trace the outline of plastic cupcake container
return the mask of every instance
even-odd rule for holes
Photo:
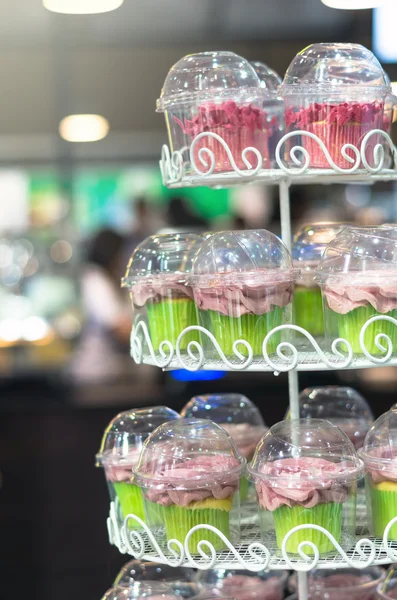
[[[197,596],[202,593],[202,587],[200,583],[196,581],[196,574],[194,569],[178,567],[172,567],[168,565],[138,560],[132,560],[124,565],[116,577],[112,586],[129,587],[138,581],[151,581],[162,582],[172,589],[174,593],[186,600]]]
[[[182,600],[181,596],[175,594],[170,587],[160,582],[154,581],[136,581],[127,587],[118,586],[110,588],[101,599],[104,600]]]
[[[244,472],[246,461],[240,454],[230,436],[220,427],[210,420],[190,419],[182,419],[159,426],[150,436],[143,447],[134,475],[144,494],[147,515],[155,515],[160,512],[167,540],[175,539],[183,543],[188,533],[194,526],[204,524],[212,525],[222,532],[233,543],[238,541],[240,532],[240,479]],[[197,543],[203,539],[209,541],[217,551],[224,548],[224,543],[216,533],[203,529],[195,532],[190,536],[188,547],[192,553],[197,553]]]
[[[292,246],[292,255],[294,266],[300,269],[301,276],[295,287],[294,294],[294,323],[303,328],[315,337],[324,336],[324,323],[321,290],[314,278],[316,269],[327,245],[346,225],[342,223],[316,223],[303,226],[298,230],[293,239]]]
[[[351,568],[334,570],[328,569],[316,569],[309,572],[308,577],[308,581],[309,597],[313,600],[375,600],[377,588],[385,578],[385,570],[379,567],[369,567],[361,570]],[[290,577],[289,584],[289,588],[293,591],[297,591],[297,578],[295,573]]]
[[[362,447],[366,435],[373,423],[374,419],[372,412],[367,402],[362,395],[352,388],[340,386],[318,386],[320,387],[307,388],[299,394],[300,418],[321,418],[329,421],[340,428],[349,438],[356,450]]]
[[[212,394],[193,397],[181,411],[181,417],[205,419],[210,419],[226,430],[233,440],[242,456],[246,458],[248,462],[252,459],[257,445],[267,428],[259,410],[250,400],[241,394],[232,393]],[[240,492],[242,502],[248,498],[248,481],[244,476],[241,480]]]
[[[203,587],[212,592],[215,597],[226,594],[231,596],[237,600],[283,600],[284,596],[284,590],[288,575],[287,571],[256,572],[241,570],[235,570],[216,569],[212,570],[199,571],[197,575],[197,580]]]
[[[223,144],[210,134],[215,134],[227,145],[238,168],[248,169],[243,160],[243,153],[246,148],[254,148],[268,163],[268,122],[262,106],[265,94],[254,68],[243,58],[231,52],[205,52],[185,56],[171,68],[165,80],[157,106],[157,112],[164,112],[171,151],[181,152],[186,173],[208,172],[211,163],[210,152],[213,158],[214,173],[225,172],[233,170],[232,164]],[[247,158],[252,165],[256,166],[259,158],[252,152],[247,152]],[[198,135],[203,135],[195,144],[192,154],[195,165],[191,165],[189,149]]]
[[[96,456],[97,466],[103,466],[110,495],[110,500],[118,503],[122,519],[131,514],[135,515],[145,521],[144,505],[141,490],[134,482],[133,471],[137,463],[144,442],[151,432],[163,423],[180,418],[177,412],[162,406],[126,411],[119,414],[111,421],[105,430],[102,440],[100,450]],[[127,522],[130,528],[139,528],[139,524],[131,519]]]
[[[377,592],[377,600],[393,600],[397,599],[397,570],[395,565],[391,565],[386,574],[385,580],[379,584]]]
[[[283,421],[271,427],[259,444],[249,468],[249,473],[256,486],[258,500],[261,531],[265,544],[276,544],[281,549],[283,539],[295,526],[312,524],[323,527],[344,547],[350,547],[354,542],[356,519],[355,513],[357,482],[362,476],[363,466],[353,446],[348,438],[339,428],[327,421],[318,419]],[[297,530],[286,542],[286,552],[296,554],[301,542],[311,542],[317,547],[321,555],[334,550],[334,545],[322,532],[311,528]],[[302,549],[309,554],[313,554],[313,548],[304,544]]]
[[[391,91],[387,76],[373,53],[360,44],[320,43],[310,45],[297,54],[289,66],[279,92],[284,99],[286,127],[287,132],[304,131],[314,135],[325,145],[333,161],[338,167],[348,169],[355,162],[355,155],[351,149],[346,149],[347,156],[354,160],[350,161],[343,156],[342,149],[345,144],[351,144],[360,150],[364,136],[371,130],[382,129],[386,97]],[[306,135],[302,135],[302,144],[310,156],[310,167],[330,169],[330,165],[319,143]],[[381,137],[373,135],[367,146],[366,157],[370,166],[374,165],[373,151],[376,144],[382,142]],[[293,145],[297,145],[297,139],[292,137]]]
[[[152,345],[155,351],[159,350],[163,341],[169,341],[175,349],[177,339],[180,333],[188,326],[197,325],[197,317],[191,287],[187,285],[186,278],[191,270],[194,257],[204,238],[200,235],[192,233],[154,235],[147,238],[134,250],[127,267],[126,274],[122,281],[122,287],[127,288],[130,294],[134,315],[134,327],[142,320],[148,325]],[[181,348],[185,349],[190,341],[199,339],[197,332],[186,333],[181,342]],[[141,332],[141,342],[145,346],[145,339]]]
[[[235,348],[242,354],[247,354],[247,348],[241,344],[234,344],[239,340],[244,340],[251,345],[254,355],[262,355],[262,345],[267,333],[277,326],[291,322],[291,313],[294,282],[298,272],[292,268],[292,259],[286,247],[275,235],[265,230],[248,230],[246,231],[229,231],[216,233],[204,242],[196,256],[191,281],[195,303],[198,309],[200,324],[213,334],[225,355],[235,357]],[[271,337],[267,346],[269,352],[275,352],[282,334],[278,332]],[[214,351],[214,346],[207,336],[203,336],[204,349],[208,352]]]
[[[391,520],[397,516],[397,405],[394,405],[391,409],[378,418],[366,436],[360,455],[364,462],[366,471],[366,486],[367,512],[369,517],[371,533],[376,537],[383,538],[384,530]],[[397,540],[397,523],[391,527],[388,538],[390,540]]]
[[[359,228],[349,227],[340,232],[327,247],[316,271],[316,278],[322,289],[326,336],[330,345],[335,338],[341,337],[351,344],[354,356],[362,354],[363,350],[360,340],[360,333],[363,327],[370,318],[378,316],[397,317],[397,230],[393,228]],[[385,334],[391,339],[394,353],[397,348],[397,327],[392,322],[377,320],[367,327],[363,336],[364,347],[372,355],[386,353],[376,343],[378,334]],[[387,344],[383,341],[383,347]],[[378,342],[382,343],[382,338]]]
[[[279,88],[282,82],[280,76],[263,62],[255,61],[251,63],[259,78],[261,87],[264,93],[263,106],[264,117],[266,122],[268,145],[268,156],[265,152],[264,161],[264,166],[276,167],[275,154],[276,147],[279,141],[284,134],[285,130],[284,113],[284,103],[279,94]]]

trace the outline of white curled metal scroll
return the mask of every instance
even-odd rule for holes
[[[397,155],[396,149],[389,135],[384,130],[376,129],[368,132],[364,137],[361,144],[361,159],[364,166],[370,173],[377,173],[383,169],[385,157],[385,145],[389,147],[393,159],[393,163],[396,163]],[[372,166],[368,163],[367,156],[367,147],[370,140],[375,134],[379,138],[383,138],[383,143],[377,142],[373,149],[374,166]]]
[[[174,356],[174,349],[172,343],[166,340],[162,341],[159,347],[158,352],[161,358],[157,357],[153,347],[148,329],[144,321],[140,321],[133,326],[130,340],[131,348],[131,356],[137,364],[142,364],[144,357],[144,347],[147,347],[152,360],[155,365],[161,368],[166,368],[171,362]]]
[[[284,560],[289,568],[296,569],[296,564],[297,558],[295,554],[292,561],[286,548],[288,542],[291,536],[298,531],[307,530],[314,530],[321,533],[327,537],[333,545],[340,556],[348,566],[355,568],[365,568],[371,565],[375,558],[376,553],[375,544],[371,540],[364,538],[357,542],[352,555],[358,555],[361,559],[355,560],[349,556],[329,531],[320,526],[313,524],[306,524],[297,526],[290,530],[283,539],[281,551]],[[316,567],[320,559],[321,555],[317,546],[312,541],[301,541],[297,548],[299,557],[303,562],[300,566],[299,571],[308,571]],[[310,547],[312,554],[308,555],[303,548]]]
[[[369,352],[365,344],[365,333],[370,325],[378,321],[388,322],[397,327],[397,321],[395,318],[385,315],[378,315],[373,317],[372,317],[365,323],[361,329],[359,338],[360,344],[363,353],[371,362],[379,364],[384,364],[390,359],[393,352],[393,343],[389,336],[381,332],[376,335],[373,342],[383,355],[380,357],[375,356]],[[396,330],[396,339],[397,337],[397,328]]]
[[[163,182],[165,186],[166,185],[174,183],[178,183],[183,177],[183,157],[181,152],[177,151],[173,152],[171,157],[168,145],[162,145],[161,158],[159,164]]]
[[[337,360],[328,358],[319,345],[313,336],[304,329],[298,326],[290,324],[279,326],[271,330],[264,339],[262,349],[264,358],[267,365],[275,372],[286,372],[296,368],[299,362],[299,353],[297,349],[291,342],[285,341],[280,342],[276,349],[276,353],[279,358],[284,364],[274,361],[270,356],[267,347],[272,336],[283,331],[289,330],[301,333],[311,344],[316,352],[318,357],[330,368],[346,368],[351,362],[353,358],[353,351],[351,346],[347,340],[340,338],[335,339],[332,343],[331,348],[332,353]],[[342,344],[346,347],[347,354],[337,348]],[[288,353],[284,354],[287,349]]]
[[[388,524],[385,529],[383,539],[383,546],[386,553],[391,562],[397,562],[397,551],[394,547],[394,549],[390,546],[389,537],[390,532],[392,527],[397,523],[397,517],[394,517]]]
[[[341,168],[334,162],[324,142],[316,135],[308,131],[298,130],[289,133],[283,136],[278,143],[276,148],[275,155],[276,161],[280,169],[290,175],[303,175],[310,167],[311,157],[309,151],[305,147],[298,145],[292,147],[289,153],[292,161],[296,167],[290,167],[285,164],[281,157],[281,148],[288,140],[294,137],[305,137],[309,138],[317,143],[321,149],[330,167],[336,172],[342,174],[349,174],[353,173],[359,168],[361,161],[360,150],[353,145],[348,143],[344,144],[341,148],[341,156],[349,163],[353,166],[346,168]],[[354,158],[346,152],[350,149],[356,157]],[[298,156],[299,152],[302,156]]]
[[[196,163],[195,148],[200,141],[204,138],[212,138],[221,144],[227,155],[229,161],[232,168],[239,176],[243,177],[256,175],[262,167],[263,163],[263,157],[261,153],[257,148],[251,147],[245,148],[242,152],[241,158],[248,170],[241,170],[237,165],[228,144],[218,134],[211,132],[203,132],[195,137],[190,147],[190,161],[193,168],[198,175],[205,176],[211,175],[215,171],[216,161],[214,151],[206,147],[199,148],[197,156],[204,170]],[[247,157],[252,153],[256,156],[257,162],[256,166],[252,165]]]
[[[111,502],[110,507],[109,516],[107,520],[107,527],[109,538],[109,544],[116,546],[120,553],[124,554],[128,551],[124,543],[118,521],[117,516],[117,510],[114,502]]]

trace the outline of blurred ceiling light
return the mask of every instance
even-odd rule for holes
[[[40,340],[44,338],[49,334],[50,330],[49,326],[43,318],[35,316],[31,316],[24,320],[22,326],[22,336],[25,341],[33,342]]]
[[[70,14],[92,14],[109,12],[118,8],[123,4],[124,0],[43,0],[43,6],[50,11],[59,13]]]
[[[353,10],[370,9],[378,7],[384,4],[386,0],[321,0],[323,4],[328,7],[338,9]]]
[[[64,240],[58,240],[52,245],[50,251],[50,255],[53,261],[57,263],[64,263],[68,262],[71,258],[73,253],[73,249],[70,243]]]
[[[77,114],[75,115],[70,115],[61,120],[59,127],[59,132],[62,138],[69,142],[94,142],[105,138],[109,131],[109,123],[103,116],[94,114]]]

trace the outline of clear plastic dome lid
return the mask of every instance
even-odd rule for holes
[[[269,67],[264,63],[259,61],[252,61],[251,64],[255,71],[260,81],[260,85],[266,92],[266,97],[273,98],[277,98],[279,95],[279,88],[282,82],[281,78],[274,70]]]
[[[197,581],[201,583],[203,587],[211,590],[218,598],[220,594],[227,594],[232,596],[239,600],[252,600],[253,598],[264,599],[277,599],[282,598],[284,589],[288,576],[288,571],[266,571],[255,572],[244,570],[210,569],[197,572]]]
[[[163,406],[153,407],[126,411],[118,414],[108,425],[104,433],[99,451],[96,456],[98,466],[116,464],[135,465],[138,459],[143,443],[152,431],[165,422],[179,419],[180,415],[171,409]]]
[[[232,52],[222,51],[206,52],[188,55],[179,60],[170,70],[165,80],[160,97],[157,101],[157,111],[162,112],[174,105],[180,105],[194,101],[223,100],[231,99],[245,102],[263,95],[259,79],[254,69],[247,60]]]
[[[384,227],[346,227],[327,246],[316,270],[315,279],[321,283],[327,283],[331,281],[336,284],[348,281],[350,285],[369,285],[374,283],[378,280],[384,284],[385,280],[394,286],[397,278],[397,229]]]
[[[357,454],[353,444],[342,430],[328,421],[319,419],[300,419],[296,420],[283,421],[270,428],[258,445],[253,459],[248,468],[251,477],[256,482],[261,481],[266,482],[272,487],[298,489],[312,487],[323,487],[334,481],[338,483],[353,481],[362,477],[363,465]]]
[[[347,224],[341,223],[333,223],[317,223],[305,225],[299,229],[293,237],[292,246],[292,257],[295,264],[306,269],[314,269],[317,265],[321,258],[327,245],[334,239],[337,234],[347,226]]]
[[[281,88],[281,95],[285,96],[302,92],[306,93],[330,92],[343,94],[347,91],[357,94],[361,94],[367,90],[384,96],[390,89],[386,74],[379,62],[372,52],[360,44],[342,43],[317,43],[308,46],[296,55],[287,70]]]
[[[299,397],[300,415],[301,418],[315,418],[328,420],[339,427],[349,438],[356,448],[361,447],[367,432],[372,425],[374,420],[370,407],[362,395],[352,388],[340,386],[321,386],[319,387],[307,388],[301,392]]]
[[[221,427],[209,420],[181,418],[160,426],[151,434],[144,444],[138,463],[134,471],[135,479],[140,486],[162,490],[179,490],[191,491],[196,489],[211,488],[215,485],[236,485],[245,467],[246,461],[241,455],[231,438]]]
[[[379,472],[379,481],[390,478],[397,479],[397,403],[391,409],[379,417],[374,423],[367,434],[360,455],[363,459],[366,467],[370,471],[374,470]]]
[[[316,598],[320,600],[347,600],[352,597],[358,600],[372,600],[376,588],[383,580],[385,576],[385,571],[379,567],[368,567],[364,569],[345,568],[336,570],[334,569],[315,569],[311,570],[308,576],[308,582],[309,592],[312,598]],[[292,591],[296,591],[298,587],[296,574],[294,573],[290,578],[289,583],[289,587]]]
[[[212,394],[193,397],[185,406],[181,412],[181,416],[189,418],[210,419],[219,425],[229,433],[239,450],[245,457],[252,456],[254,450],[257,444],[267,429],[259,409],[247,398],[241,394],[233,393],[228,393],[224,394]]]
[[[152,581],[133,581],[129,587],[117,586],[109,589],[102,598],[102,600],[141,600],[145,599],[149,600],[153,599],[158,600],[182,600],[170,587],[160,582]]]
[[[165,582],[167,586],[184,599],[192,598],[200,594],[202,590],[200,583],[196,582],[196,574],[194,569],[181,567],[172,567],[168,565],[151,562],[136,560],[131,560],[122,567],[115,580],[113,586],[127,587],[137,581],[156,581]]]
[[[176,275],[176,280],[183,279],[183,275],[191,271],[194,258],[205,238],[199,234],[191,233],[177,233],[175,234],[164,234],[154,235],[147,238],[140,244],[137,247],[132,254],[128,263],[125,276],[122,280],[122,287],[129,287],[135,283],[144,281],[148,283],[155,278],[161,276],[162,279],[168,276],[174,278]]]
[[[247,230],[245,231],[228,231],[216,233],[205,241],[198,252],[193,265],[193,279],[196,283],[200,281],[212,282],[229,281],[233,282],[244,281],[248,278],[263,283],[265,277],[272,281],[289,281],[295,279],[297,275],[297,270],[292,268],[292,260],[288,250],[281,240],[271,232],[264,230]]]
[[[395,565],[391,565],[386,573],[386,576],[383,582],[379,585],[378,590],[378,595],[379,599],[384,600],[393,600],[397,599],[397,568]]]

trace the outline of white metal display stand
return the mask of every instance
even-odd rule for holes
[[[291,568],[298,572],[299,600],[308,600],[307,571],[316,566],[326,568],[356,567],[361,568],[375,564],[386,564],[397,561],[397,542],[389,541],[390,528],[397,520],[397,516],[388,524],[382,539],[369,538],[365,526],[365,508],[362,500],[358,506],[358,520],[357,537],[346,547],[342,547],[328,531],[315,525],[299,525],[285,536],[281,549],[276,546],[267,547],[261,542],[256,507],[248,506],[243,508],[241,539],[236,547],[219,531],[208,525],[195,526],[188,534],[184,544],[176,540],[165,542],[160,532],[152,531],[136,516],[130,514],[124,521],[120,518],[119,507],[112,503],[108,520],[109,540],[123,553],[176,566],[182,565],[203,569],[216,567],[254,570]],[[350,166],[342,168],[334,162],[323,142],[311,132],[299,131],[285,135],[277,145],[275,156],[278,169],[262,169],[262,155],[254,148],[247,148],[241,156],[247,170],[238,169],[228,145],[215,133],[202,133],[193,140],[191,147],[171,154],[166,146],[163,147],[160,166],[164,183],[170,187],[198,186],[223,187],[253,182],[279,186],[282,240],[291,250],[291,229],[289,187],[293,183],[369,183],[380,180],[397,180],[397,153],[389,136],[382,130],[373,130],[366,134],[359,149],[347,143],[341,150],[341,155]],[[292,418],[299,418],[298,383],[298,370],[304,370],[360,368],[396,364],[392,340],[383,334],[378,334],[374,340],[380,354],[372,355],[365,346],[364,335],[367,328],[374,320],[385,319],[397,326],[397,319],[380,315],[369,320],[362,329],[360,337],[362,357],[354,357],[351,346],[346,340],[336,339],[327,351],[308,332],[294,325],[284,325],[276,328],[267,335],[263,343],[263,356],[254,356],[251,346],[243,340],[236,340],[234,346],[235,357],[225,356],[213,335],[202,327],[190,327],[180,334],[175,347],[166,339],[155,352],[151,343],[149,331],[144,321],[135,325],[131,340],[131,353],[135,361],[156,365],[164,369],[181,368],[191,369],[260,370],[288,373],[290,413]],[[312,542],[301,542],[297,555],[289,555],[286,548],[289,537],[297,530],[315,528],[328,537],[335,550],[323,556]],[[282,150],[285,143],[296,136],[301,141],[308,136],[319,145],[329,165],[329,169],[310,169],[311,157],[303,145],[291,147],[287,165]],[[194,152],[195,145],[207,136],[213,137],[223,146],[230,161],[231,171],[219,174],[215,172],[215,156],[210,149],[201,147]],[[192,533],[201,529],[211,530],[223,540],[226,548],[218,553],[210,542],[202,540],[199,544],[195,555],[190,554],[188,542]],[[190,342],[183,352],[180,343],[184,335],[195,328],[212,343],[213,351],[207,353],[199,342]],[[273,334],[286,330],[294,334],[293,340],[281,341],[272,356],[267,351],[267,343]],[[183,156],[190,156],[190,167],[186,169]],[[303,338],[305,344],[295,342],[297,336]],[[257,164],[250,164],[254,155]],[[372,155],[370,165],[368,159],[369,151]]]

